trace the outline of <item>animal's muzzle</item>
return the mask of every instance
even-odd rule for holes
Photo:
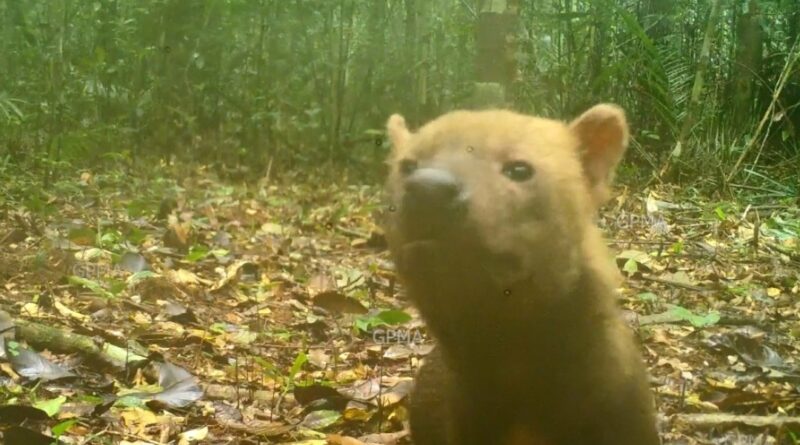
[[[456,176],[446,170],[438,168],[421,168],[416,170],[404,179],[404,191],[400,210],[403,231],[409,241],[423,239],[437,239],[445,235],[456,226],[461,223],[466,211],[467,197],[463,185]]]

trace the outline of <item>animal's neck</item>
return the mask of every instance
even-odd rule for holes
[[[517,372],[546,369],[549,363],[563,363],[562,359],[553,361],[554,357],[570,358],[572,354],[587,350],[586,342],[597,337],[591,332],[601,332],[600,325],[612,315],[612,295],[597,276],[597,272],[591,267],[586,266],[581,268],[576,280],[571,288],[557,289],[545,289],[533,282],[517,283],[503,302],[498,296],[493,297],[495,306],[508,305],[504,309],[485,313],[483,317],[474,319],[468,331],[475,331],[474,323],[480,325],[481,335],[461,336],[458,329],[447,329],[444,336],[437,339],[445,355],[453,363],[471,363],[476,365],[468,374],[494,373],[512,363]]]

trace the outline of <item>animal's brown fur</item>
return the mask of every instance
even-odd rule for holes
[[[439,344],[421,369],[412,401],[412,434],[416,445],[470,444],[539,445],[657,445],[653,406],[642,361],[630,333],[617,315],[613,292],[618,274],[591,219],[607,195],[608,184],[627,145],[628,129],[623,111],[612,105],[597,105],[569,124],[500,110],[449,112],[412,133],[401,116],[392,115],[386,126],[393,145],[387,189],[394,206],[387,233],[401,277]],[[447,221],[447,230],[429,234],[418,226],[429,221],[406,206],[408,176],[416,168],[447,172],[457,183],[465,213],[455,221]],[[505,166],[521,162],[534,168],[530,180],[513,180],[503,175]]]

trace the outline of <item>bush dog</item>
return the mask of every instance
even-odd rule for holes
[[[387,192],[391,202],[386,236],[401,279],[438,344],[421,368],[411,398],[411,433],[415,445],[656,445],[659,441],[645,367],[631,333],[617,312],[614,290],[618,275],[592,218],[607,197],[612,175],[628,144],[628,126],[622,109],[605,103],[592,108],[569,124],[501,110],[449,112],[411,133],[401,115],[392,115],[386,124],[392,147]]]

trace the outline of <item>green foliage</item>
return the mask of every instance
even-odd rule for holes
[[[64,396],[60,396],[55,398],[47,400],[40,400],[33,404],[34,407],[39,409],[45,412],[48,416],[52,417],[56,415],[60,410],[63,404],[66,402],[67,398]]]
[[[675,305],[668,305],[670,314],[678,319],[685,321],[697,328],[701,328],[711,326],[719,322],[720,318],[720,314],[715,311],[711,311],[704,315],[698,315],[683,307]]]
[[[53,426],[51,430],[54,436],[58,438],[63,435],[73,426],[78,423],[78,419],[67,419],[69,420],[62,421]]]
[[[123,168],[157,157],[171,163],[189,160],[212,164],[224,175],[263,174],[268,165],[293,167],[332,162],[375,167],[387,154],[381,131],[388,114],[401,111],[414,126],[434,115],[463,105],[474,88],[475,26],[479,9],[475,1],[433,0],[428,2],[237,0],[101,0],[90,2],[34,0],[4,3],[0,7],[0,65],[0,174],[10,162],[38,171],[46,186],[68,166],[95,168],[99,164]],[[596,101],[615,101],[625,106],[646,148],[641,156],[665,157],[686,125],[685,151],[717,162],[720,158],[731,161],[768,107],[772,91],[800,33],[800,7],[794,2],[736,0],[725,5],[712,40],[711,61],[696,113],[687,113],[711,0],[586,0],[543,2],[519,1],[519,25],[515,44],[518,75],[511,95],[519,109],[567,118]],[[759,135],[768,148],[750,158],[753,163],[798,156],[797,129],[800,125],[800,77],[790,75],[769,127]],[[28,194],[31,207],[42,208],[41,197]]]
[[[376,314],[368,314],[357,317],[354,321],[354,327],[358,330],[364,332],[368,332],[377,327],[384,326],[394,326],[403,324],[411,320],[411,315],[401,310],[393,309],[391,310],[384,310]]]
[[[83,287],[91,291],[96,295],[109,299],[115,298],[115,294],[108,290],[106,290],[102,284],[96,281],[86,278],[78,276],[68,276],[68,282],[74,285]]]
[[[301,350],[296,357],[291,367],[287,376],[288,381],[286,385],[285,389],[293,388],[296,382],[296,378],[298,374],[301,370],[304,364],[308,362],[308,357],[306,353]]]

